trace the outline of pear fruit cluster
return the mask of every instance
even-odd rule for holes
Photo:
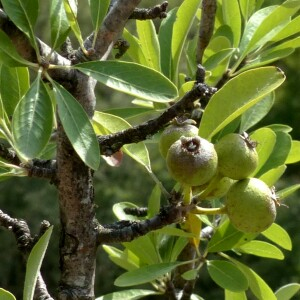
[[[199,193],[199,200],[208,200],[225,197],[225,206],[224,210],[234,227],[240,231],[247,233],[259,233],[265,230],[275,221],[276,215],[276,206],[277,202],[275,193],[261,180],[250,176],[257,170],[258,162],[258,155],[256,149],[256,142],[252,141],[246,133],[231,133],[223,136],[215,145],[205,139],[198,136],[198,128],[190,122],[186,122],[183,124],[173,123],[171,126],[167,127],[161,135],[159,143],[159,148],[162,155],[166,160],[168,171],[172,178],[184,186],[189,186],[193,189],[193,194]]]

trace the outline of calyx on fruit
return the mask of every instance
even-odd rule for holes
[[[225,203],[227,214],[233,226],[240,231],[247,233],[259,233],[265,230],[275,221],[276,215],[276,197],[273,191],[262,181],[256,178],[247,178],[234,183],[228,191]]]
[[[182,121],[178,119],[174,119],[173,123],[165,129],[162,133],[160,137],[159,144],[159,148],[161,155],[165,158],[166,158],[168,150],[169,150],[170,146],[182,136],[190,137],[197,136],[198,134],[198,130],[197,126],[192,125],[196,123],[195,121],[191,119],[187,119],[183,121]]]
[[[170,174],[174,179],[182,184],[189,186],[195,186],[207,183],[216,173],[218,160],[214,145],[208,141],[198,136],[193,137],[182,137],[174,143],[172,145],[168,151],[166,159],[168,169]]]
[[[256,142],[250,140],[247,133],[239,134],[235,133],[231,133],[221,138],[215,146],[216,151],[218,155],[218,167],[219,173],[226,177],[238,180],[246,178],[253,173],[256,168],[258,164],[258,155],[256,149]]]

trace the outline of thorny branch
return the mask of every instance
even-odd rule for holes
[[[48,229],[50,225],[48,221],[43,221],[41,224],[40,232],[38,236],[34,238],[31,235],[30,229],[25,221],[21,219],[12,218],[8,215],[4,213],[0,209],[0,226],[12,231],[15,236],[18,248],[25,262],[27,260],[28,256],[34,245],[39,239],[44,232]],[[38,275],[36,289],[35,287],[35,292],[34,299],[53,300],[53,299],[49,294],[43,279],[40,273]]]
[[[193,108],[193,102],[200,98],[200,99],[210,98],[216,91],[216,89],[208,86],[205,84],[197,83],[193,89],[185,94],[181,99],[166,110],[162,114],[156,118],[148,121],[141,124],[120,132],[112,134],[99,136],[98,139],[100,146],[100,150],[101,154],[109,156],[118,151],[122,146],[126,144],[137,143],[144,140],[148,139],[160,130],[169,122],[174,118],[179,115]]]

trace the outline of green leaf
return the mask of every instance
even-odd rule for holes
[[[173,227],[174,226],[166,226],[162,228],[155,231],[155,232],[171,236],[176,236],[180,237],[193,238],[198,237],[194,234],[189,232],[187,232],[181,229]]]
[[[253,240],[249,242],[242,245],[238,248],[238,251],[249,254],[261,257],[283,260],[284,256],[281,250],[275,246],[269,243],[261,241]]]
[[[139,35],[139,44],[143,53],[147,63],[145,65],[149,67],[158,71],[160,71],[160,51],[158,39],[153,21],[151,20],[145,20],[141,21],[137,20],[136,22],[138,37]]]
[[[285,77],[283,73],[279,69],[272,67],[265,67],[245,72],[235,77],[228,82],[216,93],[211,98],[203,114],[199,130],[199,135],[207,139],[211,139],[214,135],[228,124],[239,116],[252,106],[260,101],[268,94],[280,85],[284,81]]]
[[[240,292],[233,292],[229,290],[225,289],[225,300],[247,300],[247,299],[246,295],[244,291]]]
[[[230,220],[227,220],[224,222],[219,226],[214,234],[208,244],[208,252],[217,252],[231,250],[235,246],[243,241],[243,242],[247,242],[257,235],[243,233],[234,228],[229,221]]]
[[[94,62],[89,62],[76,65],[74,67],[87,75],[108,86],[119,91],[129,94],[141,99],[150,100],[156,102],[167,102],[177,97],[178,92],[177,89],[173,83],[160,73],[150,68],[133,63],[120,61],[98,61]]]
[[[292,142],[290,151],[285,162],[286,164],[290,164],[295,163],[300,161],[300,141],[293,140]]]
[[[279,131],[285,132],[288,133],[292,131],[293,129],[293,128],[287,125],[283,124],[272,124],[265,127],[272,129],[274,132]]]
[[[298,283],[292,283],[285,285],[278,289],[275,293],[277,300],[289,300],[299,292],[300,288],[300,284]]]
[[[152,191],[150,196],[148,200],[148,212],[147,217],[149,218],[153,217],[157,214],[159,213],[160,207],[161,190],[159,185],[157,184],[156,184]]]
[[[240,12],[239,3],[237,0],[223,0],[222,5],[224,23],[229,26],[232,32],[233,36],[233,47],[238,47],[241,35],[241,16]]]
[[[246,22],[253,12],[254,9],[255,11],[255,5],[257,1],[255,0],[239,0],[240,4],[241,13],[244,18],[244,19]]]
[[[5,300],[16,300],[16,299],[13,294],[8,291],[3,289],[4,288],[0,288],[0,299]]]
[[[281,40],[283,40],[294,35],[299,34],[300,20],[300,15],[292,20],[275,35],[271,40],[273,42],[277,42]]]
[[[134,270],[138,268],[139,268],[139,258],[134,254],[126,249],[122,251],[114,247],[106,245],[101,246],[103,247],[104,251],[108,254],[111,261],[115,264],[128,271]]]
[[[280,191],[279,191],[276,193],[280,200],[281,200],[287,197],[292,194],[300,188],[300,184],[296,184],[294,185],[293,185]]]
[[[188,239],[183,237],[178,237],[180,238],[177,238],[175,243],[172,249],[172,251],[170,257],[170,261],[176,261],[178,257],[188,243]]]
[[[240,131],[242,132],[246,131],[250,128],[258,123],[262,118],[266,116],[272,107],[274,103],[275,99],[275,93],[273,92],[264,97],[262,100],[250,108],[243,114],[241,118]]]
[[[29,81],[29,73],[27,68],[22,67],[14,68],[12,67],[10,68],[4,65],[0,65],[0,84],[1,88],[0,92],[4,107],[6,112],[8,116],[12,116],[16,106],[23,95],[26,93],[30,86]],[[9,84],[5,83],[9,82]]]
[[[279,131],[274,133],[276,133],[276,141],[275,145],[271,154],[266,162],[256,175],[260,176],[271,169],[277,168],[278,167],[284,164],[287,158],[291,148],[291,144],[292,140],[290,135],[289,134],[284,132]]]
[[[140,219],[138,217],[133,215],[127,214],[124,211],[125,208],[134,208],[134,209],[138,208],[138,206],[130,202],[120,202],[113,205],[113,211],[115,215],[118,219],[119,220],[132,220],[132,221]]]
[[[0,31],[0,62],[9,67],[36,66],[36,65],[28,61],[27,61],[20,56],[16,50],[12,42],[8,36],[1,30]]]
[[[300,7],[300,1],[288,0],[281,5],[275,6],[270,6],[262,9],[256,12],[250,19],[246,26],[240,47],[241,53],[241,57],[243,57],[252,50],[257,47],[262,45],[273,38],[282,28],[282,24],[288,23],[290,17],[298,11]]]
[[[245,291],[248,287],[248,283],[247,279],[244,275],[234,264],[230,262],[217,260],[207,261],[207,269],[210,276],[218,285],[225,289],[236,292]]]
[[[32,84],[30,88],[18,104],[13,115],[12,125],[12,129],[15,145],[20,155],[26,159],[32,159],[38,157],[39,155],[45,147],[49,140],[52,132],[53,120],[53,112],[52,101],[44,84],[41,79],[41,72]]]
[[[64,129],[66,134],[70,141],[76,152],[85,164],[91,168],[97,170],[99,166],[100,160],[100,154],[99,145],[94,131],[91,123],[86,113],[82,107],[72,95],[65,89],[57,83],[53,81],[53,89],[55,97],[58,107],[58,113]]]
[[[253,173],[252,175],[255,175],[263,166],[266,163],[270,156],[273,150],[276,143],[276,135],[274,131],[268,128],[259,128],[259,129],[253,132],[250,136],[251,140],[255,141],[257,143],[257,147],[256,150],[258,154],[258,165],[256,169]]]
[[[185,264],[183,263],[175,262],[172,262],[168,263],[162,263],[141,267],[139,269],[131,271],[124,273],[117,278],[114,283],[117,286],[121,287],[137,285],[147,283],[155,280],[170,272],[178,266]]]
[[[94,32],[97,32],[99,29],[104,18],[107,13],[109,7],[110,1],[108,0],[100,0],[102,1],[96,0],[89,0],[90,7],[90,11],[92,20],[94,27]]]
[[[228,257],[243,273],[247,278],[248,280],[249,286],[254,295],[259,299],[263,300],[265,299],[272,300],[276,300],[276,297],[271,289],[263,279],[249,267],[243,264],[232,258]]]
[[[281,165],[281,166],[271,169],[265,173],[261,176],[258,178],[263,181],[270,187],[274,186],[275,184],[280,178],[284,173],[286,169],[286,167],[285,165]]]
[[[60,0],[51,0],[50,14],[51,36],[51,41],[53,49],[55,49],[59,47],[65,40],[70,30],[70,26],[69,23],[64,7],[64,3]],[[101,2],[103,1],[98,1]]]
[[[101,112],[96,111],[93,118],[96,129],[96,134],[104,134],[113,133],[127,129],[132,127],[128,122],[121,118],[113,115]],[[123,146],[124,152],[134,159],[140,164],[146,167],[147,170],[151,170],[151,165],[148,151],[144,143],[142,142],[135,144],[130,144]]]
[[[81,32],[77,19],[77,3],[74,1],[76,0],[63,0],[65,11],[70,27],[77,39],[81,48],[84,49],[84,45],[82,37]]]
[[[94,300],[136,300],[141,299],[147,296],[152,295],[157,295],[161,294],[155,291],[142,289],[129,289],[131,290],[127,290],[111,293],[97,298]]]
[[[173,27],[176,20],[176,15],[178,8],[174,8],[168,12],[167,17],[163,20],[159,29],[159,36],[160,52],[160,56],[161,68],[162,72],[166,77],[171,79],[172,73],[172,47]]]
[[[287,250],[291,250],[292,248],[292,242],[290,237],[286,230],[279,225],[275,223],[273,223],[269,228],[261,233],[263,235],[268,239],[283,248]]]
[[[152,108],[138,107],[126,107],[124,108],[115,108],[109,109],[104,111],[105,113],[114,115],[123,119],[129,119],[141,116],[146,115],[150,113],[153,113],[153,109]]]
[[[28,258],[26,266],[26,270],[24,286],[23,297],[24,300],[32,300],[34,295],[35,288],[36,282],[41,266],[51,235],[52,234],[53,226],[52,226],[47,229],[47,230],[40,238],[31,251],[31,252]]]
[[[39,10],[39,0],[2,0],[1,2],[4,8],[5,12],[15,25],[23,32],[27,35],[36,51],[38,52],[38,47],[36,43],[36,40],[34,32],[34,26],[36,22],[38,16]]]
[[[198,270],[196,269],[191,269],[191,270],[184,272],[181,276],[183,279],[188,280],[195,280],[197,278],[198,274]]]
[[[176,19],[173,25],[172,37],[171,46],[172,59],[171,63],[172,67],[172,73],[171,77],[173,82],[177,82],[178,78],[177,79],[178,73],[178,67],[183,48],[186,39],[195,17],[195,13],[199,6],[201,1],[197,0],[190,0],[188,1],[183,1],[176,13]]]

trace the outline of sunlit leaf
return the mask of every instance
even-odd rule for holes
[[[247,299],[246,295],[244,291],[240,292],[233,292],[229,290],[225,289],[225,300],[247,300]]]
[[[268,229],[262,232],[262,236],[263,235],[267,238],[274,243],[287,250],[291,250],[292,248],[292,242],[290,237],[286,230],[279,225],[275,223],[273,223]]]
[[[293,140],[292,142],[290,151],[287,157],[285,162],[286,164],[290,164],[295,163],[300,161],[300,141]]]
[[[169,263],[162,263],[141,267],[139,269],[131,271],[124,273],[117,278],[114,283],[115,285],[120,287],[127,286],[137,285],[153,281],[157,279],[170,272],[178,266],[183,264],[184,263],[175,262],[171,262]]]
[[[48,142],[52,132],[53,116],[53,111],[51,99],[44,84],[39,75],[32,84],[30,88],[18,104],[13,115],[12,128],[15,146],[23,158],[28,159],[32,159],[38,156],[45,147]]]
[[[291,299],[299,292],[300,288],[300,284],[298,283],[291,283],[286,285],[285,285],[278,289],[275,293],[277,300],[289,300]]]
[[[147,296],[154,295],[159,295],[160,293],[155,291],[142,289],[129,289],[131,290],[127,290],[111,293],[97,298],[94,300],[136,300],[141,299]]]
[[[261,176],[258,178],[263,181],[270,187],[274,186],[275,184],[280,178],[284,173],[286,169],[286,166],[284,165],[282,165],[275,168],[271,169],[266,172]]]
[[[159,213],[160,208],[160,204],[161,190],[159,186],[159,185],[156,184],[152,191],[150,196],[148,200],[148,213],[147,215],[149,219]]]
[[[58,113],[66,134],[75,150],[84,163],[92,169],[97,170],[99,166],[100,160],[100,154],[99,145],[94,131],[91,123],[86,113],[82,107],[72,95],[65,89],[57,83],[53,82],[52,83],[54,87],[53,89],[55,97],[58,107]]]
[[[199,135],[203,137],[209,139],[233,120],[235,119],[248,109],[263,99],[268,94],[280,85],[285,79],[284,74],[276,68],[272,67],[266,67],[245,72],[235,77],[228,82],[216,93],[211,98],[203,114],[199,130]]]
[[[97,32],[104,18],[107,13],[109,7],[110,1],[108,0],[100,0],[102,1],[96,0],[89,0],[90,5],[90,9],[92,21],[94,26],[94,32]]]
[[[211,261],[207,261],[207,269],[210,276],[217,284],[223,288],[228,290],[237,292],[246,290],[248,287],[248,281],[244,275],[235,265],[230,262],[217,260],[213,260]]]
[[[79,64],[74,67],[87,75],[108,86],[119,91],[132,95],[138,98],[149,100],[156,102],[167,102],[173,99],[177,96],[177,89],[172,82],[160,73],[150,68],[133,63],[121,61],[97,61],[93,62],[90,62]]]
[[[8,291],[3,289],[4,288],[0,288],[0,299],[5,300],[16,300],[16,299],[13,294]]]
[[[32,300],[34,295],[35,288],[36,282],[41,266],[51,235],[52,234],[53,226],[51,226],[40,238],[31,251],[27,261],[26,268],[23,297],[24,300]]]
[[[300,187],[300,184],[297,184],[293,185],[282,190],[276,192],[276,193],[280,200],[281,200],[296,192]]]

